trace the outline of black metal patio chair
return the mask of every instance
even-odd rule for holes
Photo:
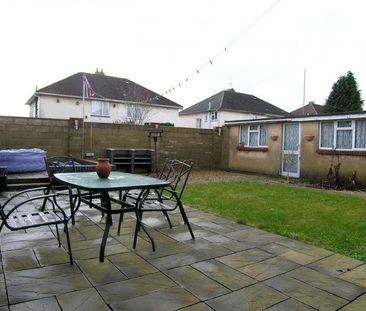
[[[56,197],[59,195],[55,193],[45,194],[47,187],[42,187],[25,190],[20,192],[7,199],[3,204],[0,204],[0,218],[1,216],[0,232],[5,227],[12,231],[26,230],[27,233],[29,229],[44,226],[48,226],[55,225],[59,247],[61,246],[60,236],[58,226],[59,224],[63,224],[67,242],[70,264],[73,264],[73,260],[70,240],[68,228],[68,223],[73,215],[71,211],[68,215],[56,202]]]
[[[44,158],[47,173],[49,179],[49,183],[45,191],[45,194],[56,193],[62,196],[69,196],[69,192],[68,187],[60,183],[55,179],[54,174],[59,173],[65,173],[76,172],[76,164],[72,157],[66,156],[56,156],[54,157]],[[71,209],[78,209],[81,203],[80,198],[80,193],[76,192],[76,190],[73,190],[72,195],[72,200]],[[72,220],[72,224],[75,224],[75,220],[73,216]],[[47,203],[45,199],[44,204]],[[44,208],[44,205],[41,207]]]
[[[172,224],[169,217],[168,212],[172,212],[178,208],[184,221],[188,228],[193,240],[195,238],[181,200],[189,177],[192,169],[193,164],[191,161],[167,160],[164,164],[163,168],[159,176],[161,179],[170,181],[169,186],[149,192],[142,196],[140,191],[130,191],[124,194],[123,201],[135,201],[135,203],[138,207],[138,211],[141,219],[142,219],[143,213],[160,211],[164,214],[169,224],[170,228],[172,228]],[[119,235],[121,224],[123,220],[123,213],[120,216],[117,234]],[[139,229],[137,225],[135,237]]]

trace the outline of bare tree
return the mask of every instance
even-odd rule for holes
[[[124,123],[129,124],[142,125],[146,122],[147,122],[150,116],[152,116],[152,109],[150,106],[139,104],[135,103],[137,104],[128,104],[127,107],[127,112],[125,117],[121,117],[113,123]]]

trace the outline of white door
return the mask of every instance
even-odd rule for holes
[[[294,177],[298,178],[300,175],[300,127],[299,123],[285,123],[283,130],[283,139],[282,162],[282,175],[285,176]]]

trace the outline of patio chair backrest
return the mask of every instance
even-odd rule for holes
[[[166,179],[171,182],[169,188],[177,193],[178,199],[180,200],[184,191],[187,182],[189,177],[192,170],[193,164],[191,161],[183,160],[185,161],[176,160],[172,160],[167,162],[167,166],[165,175]]]
[[[44,158],[46,168],[50,182],[54,181],[53,180],[53,176],[56,172],[57,173],[76,172],[75,166],[75,162],[72,157],[64,156],[57,156],[55,157]]]

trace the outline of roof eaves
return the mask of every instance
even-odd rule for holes
[[[26,101],[25,105],[31,105],[34,100],[35,100],[36,96],[35,94],[33,95]]]
[[[182,108],[182,106],[178,104],[176,104],[177,106],[166,105],[150,103],[144,103],[132,101],[124,100],[119,100],[106,98],[88,97],[84,99],[87,100],[106,101],[111,102],[125,104],[134,104],[147,105],[157,107],[167,108],[180,109]],[[40,92],[35,92],[35,95],[51,96],[65,98],[83,99],[83,97],[82,96],[72,95],[56,94],[52,93]]]
[[[366,118],[366,111],[361,112],[351,112],[338,114],[334,114],[309,116],[286,117],[272,118],[261,119],[243,120],[239,120],[225,121],[225,125],[238,125],[242,124],[263,123],[286,122],[300,122],[321,121],[325,121],[353,119],[362,119]]]

